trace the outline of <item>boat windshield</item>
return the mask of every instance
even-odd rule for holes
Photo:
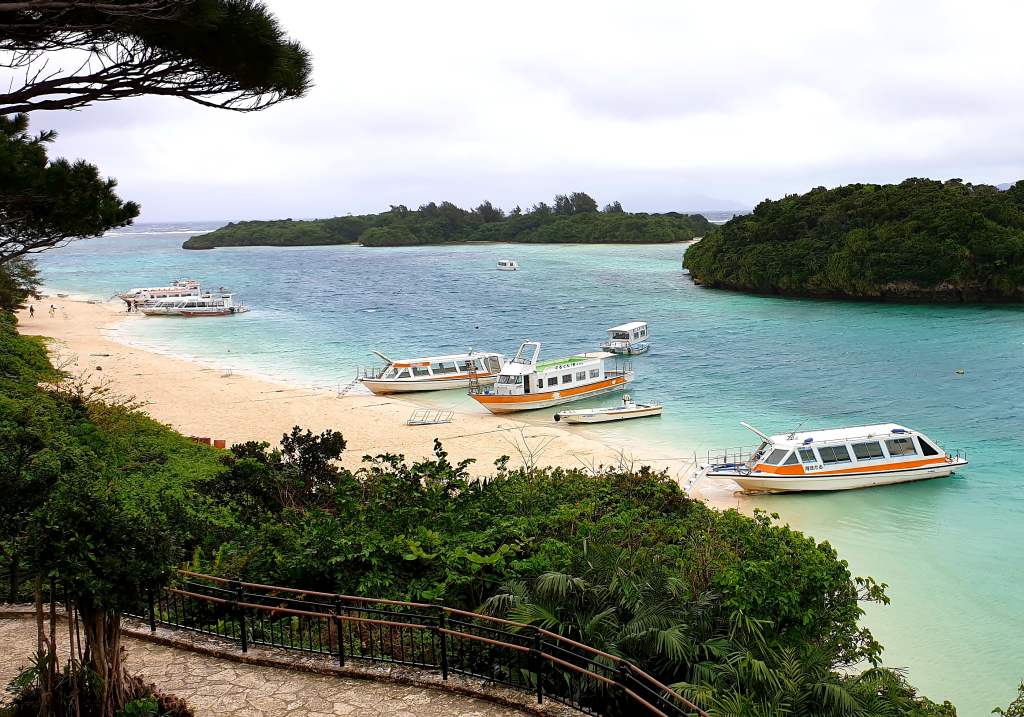
[[[532,365],[536,363],[536,359],[540,349],[540,344],[535,342],[524,342],[519,348],[515,356],[511,359],[511,363],[516,363],[528,365]]]

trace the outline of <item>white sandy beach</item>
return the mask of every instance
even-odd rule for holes
[[[148,414],[184,434],[225,440],[228,445],[247,440],[264,440],[275,446],[283,434],[296,425],[318,432],[330,428],[341,432],[349,443],[342,463],[354,469],[366,454],[402,453],[411,461],[431,456],[434,439],[440,438],[453,461],[475,457],[474,474],[488,474],[499,456],[510,455],[512,465],[522,464],[530,451],[542,450],[535,458],[536,464],[587,468],[631,460],[636,446],[614,446],[553,426],[538,426],[483,412],[458,411],[451,423],[425,426],[405,425],[417,405],[406,399],[358,394],[338,396],[336,392],[269,380],[151,351],[118,341],[116,327],[120,322],[148,320],[142,316],[125,314],[121,302],[96,303],[71,297],[54,300],[50,297],[35,303],[38,309],[31,319],[26,310],[18,313],[20,333],[48,337],[55,363],[93,383],[102,383],[115,395],[141,400]],[[704,485],[701,492],[706,500],[720,506],[736,507],[731,486]],[[692,467],[681,461],[678,465],[658,465],[683,478]],[[52,319],[45,310],[52,302],[62,307]]]

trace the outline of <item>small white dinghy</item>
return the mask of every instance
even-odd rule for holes
[[[657,403],[644,404],[634,402],[628,394],[623,397],[622,405],[613,407],[606,407],[590,409],[566,410],[558,412],[554,416],[555,422],[578,423],[598,423],[661,415],[662,411],[662,405]]]

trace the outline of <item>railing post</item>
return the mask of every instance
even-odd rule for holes
[[[542,656],[541,641],[541,633],[535,628],[533,628],[533,646],[531,652],[534,662],[534,671],[536,678],[536,696],[538,704],[542,704],[543,698],[543,667],[544,661]]]
[[[149,624],[151,633],[156,633],[156,626],[155,603],[152,586],[147,589],[147,596],[148,610]]]
[[[339,665],[343,667],[345,663],[344,630],[344,621],[340,619],[344,611],[340,596],[335,595],[334,602],[334,613],[336,626],[338,635]]]
[[[632,677],[629,664],[625,662],[619,662],[617,668],[616,681],[619,686],[624,689],[628,689],[628,684]]]
[[[437,632],[439,637],[440,651],[440,660],[443,680],[447,680],[449,667],[448,663],[447,644],[447,635],[444,631],[446,628],[446,614],[443,607],[439,607],[437,620],[438,624],[438,628]]]
[[[245,609],[240,604],[244,601],[244,589],[240,583],[235,583],[235,606],[240,628],[241,651],[246,654],[248,647],[248,640]]]

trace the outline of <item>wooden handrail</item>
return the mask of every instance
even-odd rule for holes
[[[492,623],[540,634],[558,643],[564,643],[595,656],[604,657],[617,666],[626,668],[635,678],[648,683],[700,717],[709,717],[707,713],[685,697],[624,659],[547,630],[497,617],[459,609],[422,603],[360,597],[237,581],[187,570],[178,570],[179,574],[212,582],[261,590],[342,600],[442,611],[446,614]],[[232,600],[174,588],[166,588],[170,593],[219,604],[227,604],[256,611],[422,630],[431,630],[460,639],[466,639],[521,652],[531,652],[533,648],[442,627],[410,622],[406,623],[374,618],[368,618],[330,612],[315,612]],[[603,683],[618,687],[659,717],[669,717],[637,693],[613,679],[540,650],[540,656],[549,661]]]

